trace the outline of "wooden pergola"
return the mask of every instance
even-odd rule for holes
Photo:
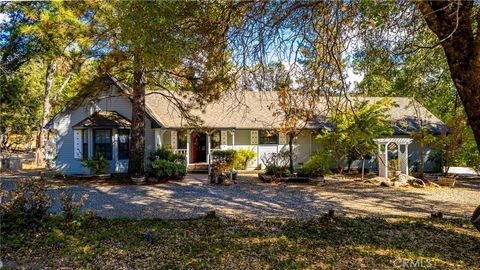
[[[407,175],[409,171],[408,162],[408,145],[414,140],[410,138],[382,138],[373,140],[378,144],[378,168],[380,177],[388,177],[388,153],[390,149],[392,151],[397,150],[398,152],[398,165],[401,172]]]

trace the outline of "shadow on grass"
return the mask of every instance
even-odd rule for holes
[[[18,265],[30,265],[55,267],[80,265],[84,267],[107,268],[157,268],[170,269],[183,268],[206,269],[257,269],[261,268],[280,269],[328,268],[343,269],[367,268],[372,269],[389,269],[403,265],[439,269],[446,268],[475,269],[480,267],[480,236],[467,221],[459,219],[432,220],[428,219],[412,219],[390,220],[374,218],[355,218],[341,217],[332,219],[320,218],[305,220],[278,220],[252,221],[218,218],[214,217],[189,220],[167,220],[152,219],[142,220],[120,219],[96,219],[73,231],[65,232],[58,237],[63,241],[44,241],[41,233],[36,235],[37,241],[28,238],[14,248],[7,241],[2,248],[2,254],[6,254],[6,259],[15,260]],[[44,261],[41,255],[49,250],[49,261]]]

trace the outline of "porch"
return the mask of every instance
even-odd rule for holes
[[[287,135],[266,130],[234,129],[214,129],[210,130],[200,129],[166,129],[159,128],[154,129],[155,135],[155,145],[157,148],[166,147],[177,153],[185,154],[185,162],[187,166],[190,164],[209,163],[211,151],[215,149],[232,149],[236,150],[245,149],[251,149],[256,153],[255,158],[248,163],[247,169],[259,169],[264,168],[262,157],[271,153],[279,153],[283,148],[288,147]],[[294,146],[298,151],[298,158],[297,162],[302,162],[307,159],[312,153],[314,137],[310,132],[305,134],[295,141]]]

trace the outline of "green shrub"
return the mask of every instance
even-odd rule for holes
[[[62,203],[62,213],[65,223],[69,226],[73,224],[75,220],[78,220],[81,215],[80,209],[83,207],[85,202],[88,198],[88,194],[84,194],[77,203],[75,200],[75,194],[68,194],[64,192],[63,192],[59,195],[59,199]]]
[[[164,160],[172,162],[181,163],[185,162],[185,155],[179,153],[175,153],[170,149],[162,147],[158,149],[154,152],[150,154],[149,159],[152,162],[158,160]]]
[[[221,165],[221,167],[225,167],[226,170],[230,170],[233,168],[234,160],[237,154],[237,151],[231,149],[229,150],[214,150],[211,152],[212,162],[213,165]]]
[[[41,174],[40,178],[33,178],[35,177],[15,180],[13,191],[1,191],[2,202],[0,206],[0,210],[1,230],[10,231],[18,227],[21,228],[25,228],[29,226],[34,226],[40,223],[49,216],[48,210],[51,206],[53,201],[51,196],[47,191],[47,181]]]
[[[248,163],[254,158],[255,158],[256,153],[254,150],[250,149],[242,149],[238,150],[234,158],[233,165],[234,168],[241,169],[243,170],[247,168]]]
[[[299,175],[311,177],[314,177],[323,176],[330,173],[329,167],[330,167],[331,156],[330,153],[326,152],[321,152],[314,155],[306,162],[300,167],[299,171]]]
[[[278,177],[287,177],[291,175],[290,171],[288,166],[280,166],[272,164],[267,164],[265,167],[265,174],[270,175],[272,175]]]
[[[100,174],[105,173],[108,167],[109,167],[109,163],[107,159],[103,156],[103,154],[97,152],[93,158],[94,159],[85,159],[82,161],[82,165],[87,168],[91,170],[92,173],[96,175]]]
[[[164,179],[179,179],[183,178],[186,174],[186,166],[182,163],[177,163],[166,160],[156,160],[152,162],[151,161],[151,165],[154,175],[159,178]]]
[[[478,150],[474,149],[472,149],[472,153],[471,151],[467,156],[466,160],[467,162],[467,166],[472,167],[475,171],[476,173],[480,175],[480,153]]]

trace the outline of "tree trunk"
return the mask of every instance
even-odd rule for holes
[[[362,182],[364,179],[364,173],[365,163],[365,159],[366,158],[362,157],[362,163],[361,178]]]
[[[294,135],[293,133],[289,133],[289,169],[290,173],[293,173],[294,171],[293,151],[293,145]]]
[[[46,71],[45,81],[44,102],[43,113],[41,125],[39,128],[37,139],[36,160],[37,166],[43,166],[45,163],[45,155],[46,151],[45,149],[47,137],[46,139],[46,131],[45,127],[49,120],[49,114],[51,107],[50,98],[50,94],[56,68],[56,64],[54,60],[48,64]]]
[[[472,20],[472,16],[474,1],[461,1],[457,2],[445,1],[416,1],[415,3],[422,14],[428,26],[437,36],[441,42],[448,63],[451,76],[464,107],[467,116],[468,122],[472,129],[477,144],[477,148],[480,152],[480,43],[480,35],[477,30],[476,37],[474,34],[474,24]],[[480,17],[477,12],[476,18],[477,24],[480,24]]]
[[[132,97],[132,112],[131,135],[131,141],[129,161],[129,165],[128,169],[130,176],[138,177],[144,175],[145,132],[145,71],[143,66],[136,68],[134,75],[134,81]]]
[[[419,177],[420,179],[424,179],[424,161],[425,157],[424,150],[424,142],[423,133],[422,136],[420,140],[420,156],[419,173]]]

